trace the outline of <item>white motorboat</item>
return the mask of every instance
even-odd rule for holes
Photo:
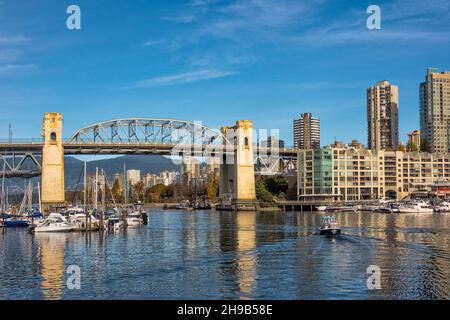
[[[319,211],[325,211],[327,208],[327,206],[316,206],[316,210]]]
[[[141,218],[141,214],[139,211],[135,211],[135,212],[130,213],[126,219],[127,226],[130,227],[136,227],[140,226],[144,224],[144,220]]]
[[[434,208],[425,202],[423,201],[416,201],[418,202],[407,203],[399,206],[399,212],[402,213],[415,213],[430,214],[434,213]]]
[[[68,218],[69,222],[75,225],[75,230],[86,230],[86,214],[84,213],[75,213],[77,214],[69,215]],[[99,222],[95,217],[91,215],[90,217],[88,216],[89,221],[90,219],[90,227],[93,231],[99,227]]]
[[[435,207],[435,211],[439,213],[445,213],[450,212],[450,202],[446,201],[444,201],[439,204],[439,205]]]
[[[84,209],[80,207],[76,206],[69,206],[64,212],[64,214],[69,215],[74,215],[84,213]]]
[[[61,214],[57,213],[51,213],[44,221],[44,222],[38,225],[34,228],[34,232],[68,232],[73,230],[74,229],[74,225],[68,222],[67,221]]]
[[[376,202],[367,203],[363,204],[360,210],[361,211],[368,211],[372,212],[377,211],[386,211],[386,210],[390,205],[394,201],[383,198],[379,198]]]
[[[117,231],[123,229],[125,226],[125,222],[123,221],[119,221],[115,223],[114,223],[113,227],[114,231]]]

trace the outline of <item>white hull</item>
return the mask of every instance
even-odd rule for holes
[[[123,221],[121,221],[116,223],[115,223],[113,227],[114,230],[117,231],[118,231],[124,228],[125,225]]]
[[[143,225],[143,220],[140,218],[127,218],[127,226],[130,227],[137,227]]]
[[[64,217],[60,214],[56,213],[51,213],[44,221],[43,223],[39,225],[34,228],[34,232],[69,232],[73,230],[75,226],[72,224],[68,223]]]
[[[39,226],[34,229],[34,232],[69,232],[73,230],[73,226],[67,226],[69,225],[63,226],[55,226],[51,225],[49,226]]]
[[[434,210],[432,209],[425,209],[405,208],[401,208],[399,209],[400,213],[414,213],[429,214],[433,214],[434,212]]]

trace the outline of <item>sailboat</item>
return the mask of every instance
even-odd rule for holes
[[[11,228],[12,227],[24,228],[28,228],[30,224],[28,217],[30,214],[34,215],[32,207],[32,189],[33,189],[31,180],[28,185],[25,189],[24,195],[19,209],[18,214],[10,214],[8,219],[4,221],[4,226]]]

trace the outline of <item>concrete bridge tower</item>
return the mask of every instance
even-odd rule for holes
[[[62,119],[62,113],[48,112],[44,116],[42,131],[44,141],[42,153],[42,184],[41,197],[44,210],[48,210],[48,207],[63,204],[65,200],[64,181],[64,151],[62,137],[62,128],[63,124]]]
[[[252,122],[248,120],[241,120],[236,122],[236,125],[232,127],[222,127],[221,131],[227,137],[228,141],[234,145],[234,156],[224,156],[223,160],[220,166],[219,206],[220,209],[233,210],[255,210],[257,204],[255,190],[254,165],[253,144],[252,137],[253,133]]]

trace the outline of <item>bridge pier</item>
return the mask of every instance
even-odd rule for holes
[[[48,212],[52,206],[58,206],[64,204],[65,200],[64,177],[64,150],[62,138],[62,113],[47,112],[44,116],[42,131],[44,139],[42,150],[42,158],[41,195],[43,211]]]
[[[234,155],[231,157],[224,156],[221,163],[220,168],[219,202],[218,209],[225,210],[256,210],[257,205],[255,189],[254,166],[252,135],[252,122],[248,120],[236,121],[236,125],[232,127],[222,127],[221,131],[228,141],[234,144]]]

